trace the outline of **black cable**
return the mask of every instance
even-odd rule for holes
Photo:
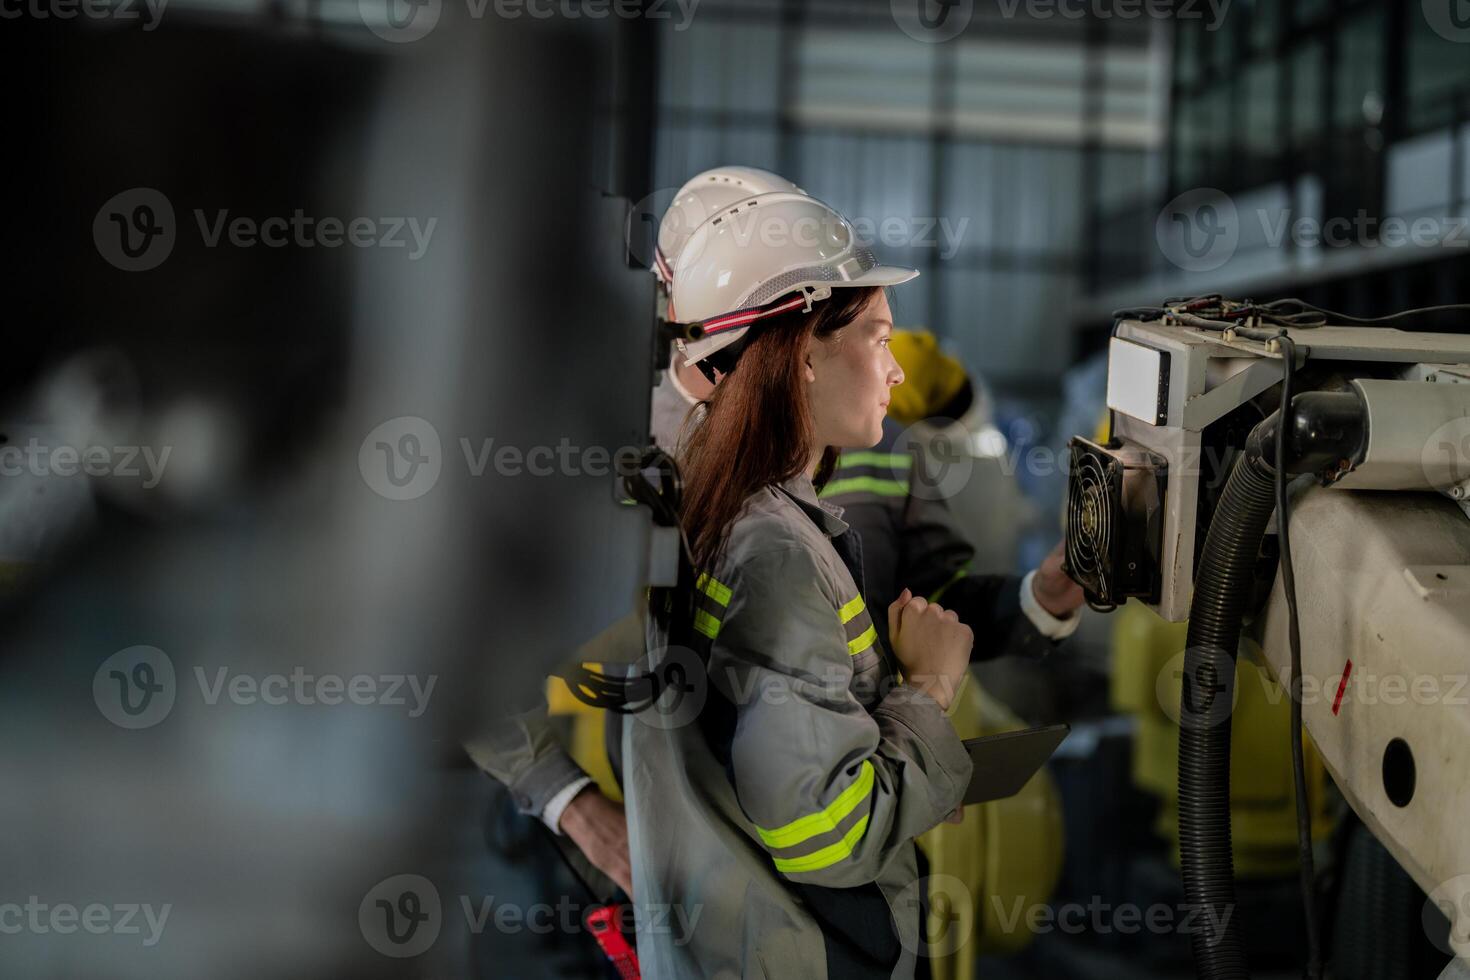
[[[1356,326],[1383,325],[1433,313],[1450,312],[1470,313],[1470,304],[1451,304],[1404,310],[1378,317],[1358,317],[1321,308],[1297,298],[1285,298],[1259,304],[1249,299],[1238,300],[1228,299],[1219,294],[1206,294],[1201,296],[1166,298],[1160,306],[1119,309],[1113,313],[1115,319],[1135,319],[1147,322],[1165,320],[1178,325],[1214,331],[1235,327],[1285,327],[1307,329],[1325,326],[1332,322]]]
[[[1275,489],[1281,574],[1288,613],[1290,659],[1291,729],[1290,733],[1296,808],[1300,883],[1306,926],[1308,957],[1306,976],[1309,980],[1320,980],[1322,966],[1320,943],[1315,905],[1314,864],[1310,819],[1311,815],[1306,785],[1302,725],[1302,666],[1298,612],[1289,534],[1289,511],[1287,495],[1286,450],[1287,431],[1291,428],[1291,401],[1295,366],[1296,346],[1283,329],[1276,339],[1282,353],[1284,366],[1282,395],[1275,449]]]
[[[1451,304],[1404,310],[1378,317],[1356,317],[1324,309],[1295,298],[1285,298],[1265,305],[1271,310],[1284,305],[1292,305],[1305,313],[1315,314],[1327,320],[1334,320],[1356,325],[1363,325],[1389,323],[1409,317],[1432,313],[1453,311],[1465,313],[1470,313],[1470,304]]]

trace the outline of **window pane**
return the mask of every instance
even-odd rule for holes
[[[1294,21],[1298,26],[1305,26],[1321,21],[1330,10],[1330,0],[1296,0],[1290,6]]]
[[[1274,60],[1258,61],[1242,74],[1244,119],[1243,138],[1247,155],[1245,176],[1249,182],[1268,181],[1275,172],[1274,162],[1280,150],[1278,95],[1279,63]]]
[[[1254,52],[1264,52],[1273,50],[1281,34],[1281,20],[1282,6],[1279,0],[1252,0],[1250,7],[1250,46]]]
[[[1192,85],[1201,75],[1201,55],[1203,48],[1203,29],[1197,21],[1188,21],[1181,19],[1176,22],[1175,38],[1177,47],[1174,59],[1174,68],[1178,82],[1184,86]]]
[[[1325,44],[1314,40],[1298,49],[1291,58],[1292,85],[1291,106],[1291,142],[1294,148],[1303,148],[1316,141],[1322,129],[1322,105],[1325,68]]]
[[[1351,129],[1377,124],[1381,117],[1384,44],[1384,19],[1381,8],[1362,12],[1348,20],[1339,35],[1338,44],[1333,119],[1336,126]]]
[[[1409,50],[1406,60],[1408,112],[1408,125],[1411,132],[1423,132],[1446,125],[1453,120],[1453,101],[1455,90],[1470,85],[1470,54],[1464,45],[1449,40],[1434,31],[1425,16],[1410,17]]]

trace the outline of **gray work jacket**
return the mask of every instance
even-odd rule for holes
[[[719,565],[700,578],[693,639],[708,646],[696,654],[670,645],[655,616],[649,621],[651,664],[677,659],[687,666],[708,657],[708,671],[624,724],[624,781],[639,921],[638,946],[643,975],[658,980],[698,977],[808,978],[829,976],[823,926],[812,913],[821,889],[877,888],[888,905],[898,953],[891,977],[912,977],[919,940],[921,891],[914,840],[960,804],[972,766],[959,738],[933,699],[897,681],[857,584],[830,540],[848,530],[836,506],[820,504],[805,476],[752,494],[734,525]]]

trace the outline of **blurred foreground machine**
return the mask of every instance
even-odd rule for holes
[[[1214,300],[1207,318],[1193,304],[1125,313],[1110,342],[1108,394],[1112,439],[1107,445],[1074,438],[1068,502],[1067,564],[1095,607],[1106,609],[1135,597],[1169,621],[1190,623],[1180,696],[1180,847],[1188,899],[1204,905],[1233,905],[1230,828],[1230,718],[1237,699],[1235,653],[1246,649],[1286,686],[1291,676],[1291,643],[1274,521],[1277,427],[1286,425],[1283,456],[1299,622],[1302,722],[1351,808],[1450,920],[1449,945],[1458,957],[1445,974],[1459,976],[1470,956],[1470,836],[1461,817],[1470,807],[1470,694],[1464,682],[1470,663],[1470,337],[1361,326],[1309,325],[1309,317],[1273,317],[1282,304],[1257,307]],[[1247,976],[1236,925],[1193,938],[1200,976]],[[1291,405],[1280,412],[1288,352],[1295,350]]]

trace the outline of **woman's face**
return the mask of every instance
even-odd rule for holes
[[[839,449],[869,448],[882,438],[882,424],[890,399],[890,389],[904,381],[903,371],[887,348],[893,327],[891,311],[885,293],[880,290],[854,321],[827,338],[813,338],[808,348],[806,370],[814,428],[814,443],[819,447],[832,446]]]

